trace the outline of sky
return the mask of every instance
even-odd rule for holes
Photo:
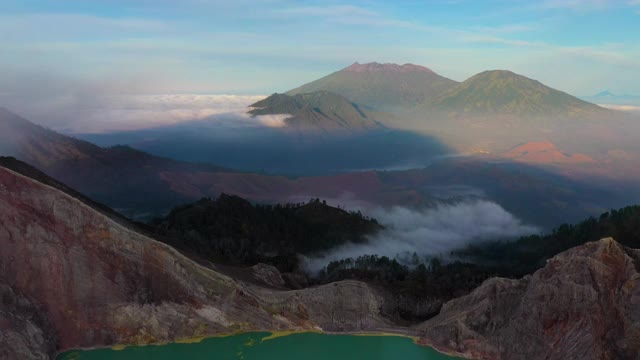
[[[221,94],[254,95],[285,91],[357,62],[415,63],[426,66],[444,76],[461,81],[483,70],[509,69],[575,95],[590,95],[605,90],[620,94],[640,94],[640,0],[548,0],[526,1],[509,0],[305,1],[275,0],[128,0],[1,0],[0,5],[0,67],[0,105],[26,107],[27,102],[55,104],[69,100],[95,102],[96,98],[115,95],[186,94]]]

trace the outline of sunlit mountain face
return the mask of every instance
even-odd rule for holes
[[[640,2],[633,0],[595,1],[332,1],[194,0],[30,1],[4,0],[0,4],[0,286],[0,359],[277,359],[558,359],[640,359],[640,276],[640,63]]]

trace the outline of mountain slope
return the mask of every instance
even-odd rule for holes
[[[320,91],[329,91],[343,96],[351,101],[376,110],[391,112],[404,112],[411,108],[415,107],[444,92],[456,85],[455,81],[443,77],[424,67],[410,64],[401,65],[372,63],[366,64],[353,63],[353,65],[287,92],[288,95],[295,95]]]
[[[303,131],[317,131],[326,133],[341,132],[353,132],[379,129],[383,128],[374,118],[374,113],[363,110],[357,105],[339,95],[324,91],[294,95],[274,94],[269,97],[251,105],[253,109],[248,112],[254,116],[281,114],[287,114],[292,115],[284,120],[287,128]]]
[[[503,156],[516,161],[528,163],[551,164],[577,164],[594,163],[593,159],[583,154],[578,153],[572,154],[564,152],[557,148],[553,143],[546,141],[540,141],[536,142],[530,142],[520,145],[501,155]]]
[[[577,247],[560,254],[549,260],[544,268],[519,280],[495,278],[487,281],[469,295],[447,302],[439,315],[417,327],[430,342],[443,350],[456,352],[475,359],[501,359],[518,360],[545,359],[550,360],[573,359],[597,360],[606,359],[637,359],[640,354],[640,272],[640,251],[625,248],[609,238]]]
[[[509,71],[496,70],[494,71],[485,71],[470,78],[437,97],[429,104],[429,108],[441,111],[474,114],[506,114],[522,116],[537,116],[560,115],[576,116],[607,111],[598,106],[579,99],[565,93],[546,86],[539,82],[514,73]]]
[[[153,343],[239,331],[322,328],[329,331],[369,330],[392,326],[391,321],[380,314],[384,295],[360,282],[349,281],[298,291],[278,291],[238,281],[195,263],[175,250],[114,221],[80,199],[36,180],[0,166],[0,292],[3,296],[0,305],[0,356],[13,359],[51,359],[55,352],[71,348]],[[23,173],[39,173],[22,164]]]
[[[189,199],[172,191],[159,175],[162,171],[175,171],[179,173],[210,172],[221,171],[225,169],[212,165],[192,164],[153,156],[125,146],[116,146],[108,148],[102,148],[90,143],[60,134],[30,122],[0,107],[0,154],[13,156],[34,166],[48,174],[99,201],[114,207],[126,209],[130,208],[146,211],[170,208]]]

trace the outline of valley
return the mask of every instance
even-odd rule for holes
[[[199,264],[169,247],[135,231],[130,225],[115,222],[79,198],[36,180],[3,167],[0,171],[2,210],[3,228],[2,242],[3,292],[15,292],[37,303],[21,302],[13,313],[2,312],[4,328],[12,338],[25,340],[3,343],[4,353],[49,356],[59,350],[87,347],[173,342],[181,339],[205,337],[223,333],[290,329],[336,332],[390,332],[417,336],[422,344],[429,344],[444,352],[473,358],[501,356],[521,358],[513,352],[518,346],[504,348],[492,342],[505,338],[480,328],[475,332],[464,332],[465,336],[481,337],[483,341],[452,343],[445,334],[466,323],[448,322],[451,313],[458,314],[469,303],[492,303],[496,292],[506,291],[509,297],[527,299],[527,308],[552,306],[536,293],[551,294],[543,279],[554,275],[563,285],[565,277],[579,279],[587,291],[605,292],[619,284],[630,284],[621,298],[597,297],[589,301],[604,301],[633,318],[635,250],[623,247],[611,238],[589,243],[589,237],[576,243],[577,247],[555,256],[540,270],[519,280],[493,279],[486,281],[469,295],[446,303],[439,315],[422,322],[408,323],[398,316],[394,295],[373,283],[348,280],[297,290],[279,290],[264,282],[281,276],[277,270],[253,268],[261,275],[250,281],[231,278],[207,263]],[[557,341],[570,341],[575,335],[590,343],[591,325],[626,331],[599,321],[606,314],[594,313],[593,322],[584,323],[575,303],[569,298],[526,323],[530,334],[540,339],[540,347],[530,350],[542,354],[549,351],[569,357],[584,351],[582,347],[546,348],[550,335]],[[595,342],[588,359],[636,351],[631,344],[619,348],[606,342]],[[563,311],[577,311],[578,317],[567,319],[578,333],[570,333],[542,330],[542,326],[567,327],[565,322],[545,324]],[[498,312],[507,310],[516,302],[509,302],[487,308]],[[46,180],[37,170],[21,164],[23,172]],[[497,322],[491,329],[508,332],[510,324]],[[478,309],[467,314],[470,322],[476,314],[495,314]],[[29,320],[26,330],[12,315]],[[584,277],[589,271],[597,271],[597,277]],[[562,286],[553,291],[574,291]],[[40,334],[37,338],[31,337],[34,331]]]
[[[344,334],[366,332],[408,335],[447,354],[469,358],[530,358],[501,342],[521,330],[539,334],[530,351],[576,356],[576,348],[549,349],[545,343],[567,341],[559,331],[551,341],[546,326],[566,326],[552,315],[574,309],[575,303],[563,303],[521,329],[499,320],[504,314],[518,314],[512,303],[487,306],[492,310],[466,310],[473,302],[491,303],[499,290],[519,301],[531,293],[554,297],[542,283],[528,279],[544,274],[551,261],[566,264],[566,277],[585,277],[572,266],[585,257],[601,262],[603,249],[592,252],[594,241],[613,236],[620,242],[600,240],[625,264],[635,259],[631,248],[640,248],[636,207],[623,207],[640,202],[633,168],[635,153],[633,116],[595,106],[516,74],[502,71],[485,72],[457,84],[421,67],[373,64],[351,66],[307,87],[314,91],[272,95],[247,107],[247,117],[279,126],[231,126],[218,124],[215,118],[131,132],[69,136],[44,128],[5,109],[0,112],[2,152],[16,158],[2,158],[3,230],[2,291],[10,301],[1,314],[14,342],[6,342],[7,353],[47,358],[69,349],[64,356],[126,356],[118,351],[77,352],[71,349],[168,343],[167,347],[126,347],[137,354],[145,349],[169,349],[168,356],[177,356],[175,342],[232,334],[240,340],[256,332],[301,331]],[[407,89],[399,98],[384,94],[386,102],[378,108],[346,98],[364,95],[349,89],[356,82],[384,91],[381,84],[397,77],[403,83],[414,77],[427,77],[440,85]],[[609,346],[605,339],[587,337],[585,320],[579,316],[569,319],[594,354],[633,354],[633,345]],[[463,313],[471,324],[494,315],[496,327],[469,327],[463,322],[451,322]],[[606,277],[590,279],[595,292],[614,286]],[[634,297],[606,300],[626,312]],[[408,342],[402,350],[440,356]],[[616,267],[611,276],[633,278],[629,269]],[[545,308],[535,296],[529,306]],[[605,327],[627,335],[612,322]]]

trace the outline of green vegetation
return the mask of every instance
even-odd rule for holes
[[[608,212],[575,225],[562,225],[547,235],[523,237],[515,241],[491,241],[472,245],[449,254],[454,261],[439,259],[420,259],[415,253],[408,263],[382,256],[368,255],[331,262],[309,283],[322,284],[349,279],[365,281],[389,289],[399,303],[395,311],[407,321],[423,320],[436,314],[444,302],[468,293],[492,276],[516,278],[532,273],[543,266],[546,260],[573,247],[610,236],[629,247],[640,248],[640,205]],[[207,259],[241,265],[253,265],[260,262],[275,265],[281,272],[299,271],[299,254],[312,255],[349,242],[366,242],[368,236],[384,228],[373,219],[368,218],[357,212],[350,212],[330,206],[316,198],[306,203],[278,205],[255,205],[238,197],[222,194],[217,200],[206,198],[195,203],[174,209],[167,217],[155,220],[153,224],[161,238],[175,246]],[[430,303],[421,309],[414,304]]]
[[[328,283],[348,279],[355,279],[382,285],[392,290],[396,296],[414,299],[412,301],[431,300],[438,304],[433,311],[423,314],[410,311],[400,315],[410,320],[423,320],[436,314],[439,310],[440,305],[449,300],[467,294],[488,278],[494,275],[491,269],[476,264],[464,263],[458,261],[444,264],[437,258],[431,259],[428,264],[419,261],[415,253],[412,267],[401,264],[396,260],[383,256],[369,255],[361,256],[356,259],[350,258],[332,262],[323,269],[316,280],[322,283]]]
[[[362,256],[356,259],[350,258],[330,263],[321,273],[318,279],[321,283],[325,283],[347,279],[357,279],[383,285],[391,289],[399,296],[409,296],[416,300],[437,299],[443,303],[454,298],[467,294],[488,278],[496,276],[511,278],[518,278],[534,272],[543,266],[548,259],[571,248],[607,237],[612,237],[622,244],[632,248],[640,248],[640,206],[632,206],[617,210],[612,210],[596,218],[591,218],[576,225],[562,225],[547,235],[521,237],[518,241],[492,241],[473,245],[450,254],[458,261],[446,263],[439,259],[431,259],[429,264],[420,263],[417,259],[413,261],[414,266],[410,267],[400,264],[397,260],[375,256]]]
[[[602,108],[574,97],[568,94],[548,87],[539,82],[511,72],[495,70],[483,72],[472,77],[435,99],[429,106],[442,111],[452,111],[475,114],[490,114],[499,113],[515,115],[572,115],[604,111]]]
[[[339,95],[323,91],[290,96],[283,94],[275,94],[250,106],[255,108],[249,112],[253,115],[288,114],[293,116],[285,120],[288,127],[303,129],[319,130],[328,132],[342,130],[371,130],[383,128],[380,124],[372,118],[374,114],[363,110],[357,105]]]
[[[469,261],[482,264],[486,267],[491,267],[499,276],[518,277],[532,273],[543,266],[547,260],[558,254],[571,248],[592,241],[607,237],[612,237],[625,246],[633,248],[640,248],[640,206],[631,206],[616,210],[612,210],[596,218],[590,218],[576,225],[565,224],[559,227],[549,234],[541,236],[527,236],[513,242],[496,241],[473,245],[454,254]]]
[[[368,235],[383,229],[375,220],[368,218],[357,212],[350,212],[330,206],[318,199],[313,199],[306,203],[278,205],[255,205],[239,197],[223,194],[217,199],[204,198],[195,203],[177,208],[164,218],[155,219],[153,223],[160,234],[172,239],[174,245],[209,258],[240,264],[268,263],[276,266],[282,271],[291,271],[297,268],[299,254],[310,254],[329,249],[347,242],[365,242]]]

